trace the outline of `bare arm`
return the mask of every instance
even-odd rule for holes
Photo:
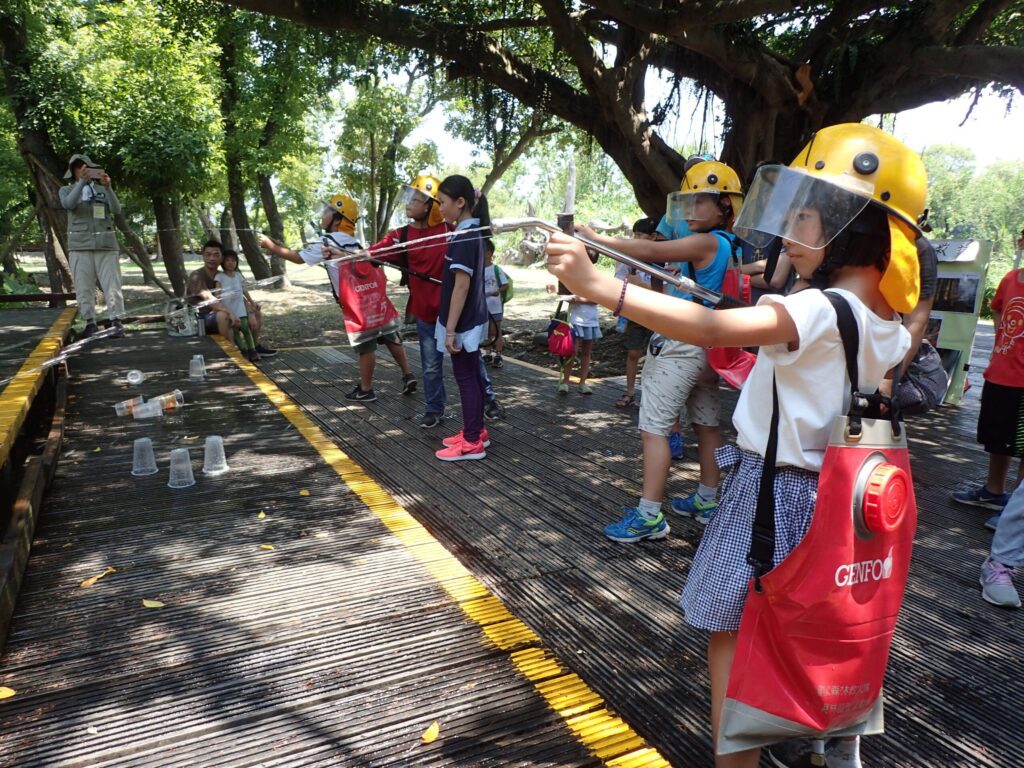
[[[455,346],[455,336],[457,323],[465,304],[470,285],[470,275],[461,269],[456,271],[453,290],[450,302],[448,318],[446,320],[446,340],[445,344],[447,351],[451,354],[460,351],[460,347]]]
[[[657,240],[614,238],[598,234],[589,228],[578,224],[576,229],[580,234],[601,244],[606,245],[639,260],[649,262],[666,262],[693,261],[698,268],[702,268],[712,261],[717,253],[719,242],[715,235],[699,233],[675,240]]]
[[[670,338],[702,346],[736,347],[787,343],[794,346],[799,340],[796,325],[784,307],[774,304],[738,309],[715,311],[689,301],[645,290],[627,284],[621,312],[633,321]],[[607,308],[615,310],[623,289],[623,282],[594,268],[587,257],[582,242],[554,233],[548,247],[548,269],[570,289]]]
[[[305,263],[297,252],[275,242],[270,238],[265,235],[260,235],[260,246],[274,255],[291,262],[298,264],[303,264]]]

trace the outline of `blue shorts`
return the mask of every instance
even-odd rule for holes
[[[596,340],[604,337],[599,326],[587,326],[573,325],[572,327],[577,339],[584,340]]]

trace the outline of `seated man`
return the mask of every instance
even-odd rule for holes
[[[218,333],[228,339],[233,339],[233,329],[240,327],[240,319],[223,304],[213,292],[217,289],[216,276],[221,265],[223,254],[222,244],[215,240],[209,240],[202,247],[202,257],[204,266],[190,273],[186,283],[186,300],[190,306],[198,306],[198,322],[203,323],[207,334]]]

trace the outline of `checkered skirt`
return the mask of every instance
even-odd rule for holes
[[[687,624],[708,631],[738,631],[753,571],[747,563],[763,462],[763,456],[728,445],[716,450],[716,461],[722,470],[732,469],[723,481],[722,494],[717,511],[706,528],[688,575],[680,601]],[[777,469],[774,484],[775,516],[775,547],[773,565],[777,565],[800,543],[810,526],[816,501],[818,474],[804,469],[786,467]]]

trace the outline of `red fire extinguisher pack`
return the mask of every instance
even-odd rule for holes
[[[882,731],[882,688],[889,652],[909,569],[916,522],[916,508],[905,435],[895,413],[887,420],[863,417],[869,400],[856,391],[857,328],[849,307],[840,296],[826,293],[836,308],[854,394],[850,412],[836,420],[824,458],[812,523],[804,539],[778,566],[769,571],[774,540],[774,508],[769,519],[761,508],[771,503],[778,406],[774,410],[750,558],[755,571],[744,610],[721,719],[717,749],[722,755],[802,736],[818,737],[876,733]]]

